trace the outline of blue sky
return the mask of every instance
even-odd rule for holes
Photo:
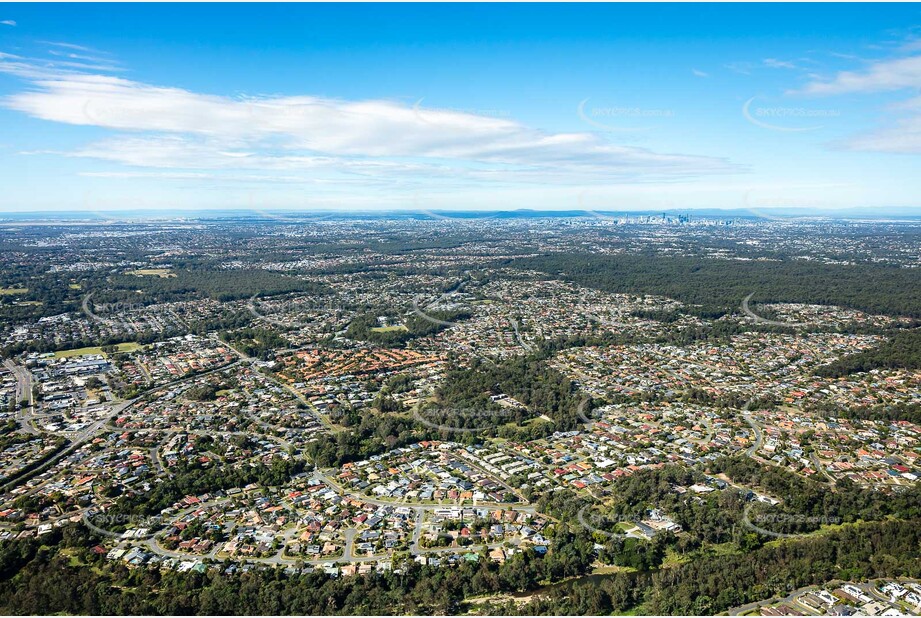
[[[0,4],[0,211],[244,208],[267,209],[535,209],[802,208],[811,211],[848,208],[921,209],[921,9],[916,5],[353,5],[56,5]]]

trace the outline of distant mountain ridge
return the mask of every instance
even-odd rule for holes
[[[336,211],[326,210],[304,211],[283,210],[271,211],[255,211],[246,209],[162,210],[105,211],[65,211],[0,213],[0,222],[14,223],[37,222],[56,222],[69,223],[111,221],[199,221],[232,220],[291,222],[317,220],[418,220],[537,219],[665,217],[669,218],[686,217],[692,219],[746,219],[751,220],[781,218],[786,219],[863,219],[884,220],[888,219],[921,220],[921,211],[910,208],[881,208],[862,207],[846,209],[819,211],[793,208],[735,209],[701,208],[654,210],[548,210],[526,209],[502,210],[390,210]]]

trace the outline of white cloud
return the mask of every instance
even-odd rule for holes
[[[811,81],[798,93],[817,96],[831,96],[849,94],[871,94],[881,92],[908,90],[916,92],[921,88],[921,56],[910,56],[877,61],[861,71],[842,71],[830,79]],[[885,126],[842,142],[841,146],[854,150],[908,154],[921,153],[921,98],[912,98],[904,103],[888,106],[889,122]]]
[[[697,77],[704,78],[710,77],[709,76],[709,74],[703,71],[701,71],[695,68],[692,68],[692,74]]]
[[[916,88],[921,86],[921,55],[873,62],[865,71],[841,71],[833,79],[822,81],[816,80],[806,85],[801,92],[816,95],[834,95],[850,93],[866,93],[896,90],[907,88]]]
[[[4,25],[14,27],[17,25],[17,22],[13,20],[2,20],[1,22],[0,20],[0,25]]]
[[[842,143],[843,147],[854,150],[903,154],[921,154],[921,97],[915,97],[906,101],[889,106],[888,110],[900,115],[887,125],[854,137]]]
[[[659,153],[640,148],[612,144],[592,133],[547,133],[508,119],[453,111],[422,108],[384,100],[347,101],[311,96],[283,96],[236,98],[197,93],[178,88],[156,86],[111,76],[35,67],[30,61],[0,59],[0,69],[28,78],[32,84],[31,89],[3,98],[2,105],[37,118],[60,123],[100,127],[122,134],[65,154],[105,160],[131,166],[193,170],[210,169],[292,170],[333,175],[352,174],[409,178],[427,175],[497,182],[589,182],[623,178],[682,178],[696,175],[739,171],[725,160],[710,157]]]

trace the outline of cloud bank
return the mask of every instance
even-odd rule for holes
[[[230,97],[144,83],[110,75],[121,68],[83,47],[53,42],[52,64],[11,55],[0,55],[0,70],[24,78],[29,87],[0,101],[3,106],[46,121],[70,125],[91,126],[111,131],[111,136],[58,155],[100,160],[131,167],[193,171],[218,170],[300,173],[306,178],[360,175],[406,180],[423,177],[485,182],[572,184],[679,179],[738,171],[737,167],[720,158],[666,153],[610,143],[594,132],[546,132],[512,120],[456,111],[424,108],[386,100],[348,101],[307,95]]]

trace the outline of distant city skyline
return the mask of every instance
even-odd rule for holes
[[[0,212],[268,210],[691,210],[705,208],[763,210],[921,212],[921,12],[917,5],[792,4],[778,5],[61,5],[21,5],[0,6]]]

